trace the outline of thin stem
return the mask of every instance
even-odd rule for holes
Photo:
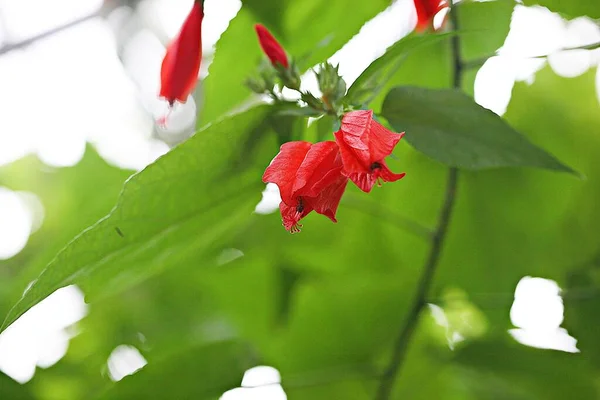
[[[120,6],[123,2],[122,0],[120,1],[116,1],[106,2],[97,10],[87,15],[78,18],[63,25],[51,29],[19,42],[13,43],[9,43],[1,47],[0,48],[0,55],[8,53],[14,50],[17,50],[30,45],[37,41],[42,40],[87,21],[106,14],[112,10]]]
[[[526,59],[533,59],[546,58],[553,54],[566,51],[577,50],[594,50],[600,48],[600,42],[597,42],[586,45],[573,47],[569,47],[558,50],[552,53],[539,55],[525,56],[519,56],[506,54],[502,54],[497,52],[493,54],[480,58],[473,60],[467,61],[463,63],[463,69],[469,69],[478,68],[482,65],[489,59],[493,57],[517,58]]]
[[[426,303],[425,299],[432,283],[434,274],[440,257],[454,204],[455,195],[458,179],[458,170],[455,168],[450,168],[448,173],[446,193],[444,203],[441,210],[437,227],[433,237],[431,248],[418,285],[412,305],[406,318],[405,323],[396,339],[393,350],[391,359],[386,369],[383,374],[382,379],[375,398],[378,400],[384,400],[388,399],[400,369],[405,359],[409,344],[415,330],[421,310]]]
[[[409,345],[416,328],[421,311],[426,304],[426,298],[432,284],[436,268],[441,255],[454,205],[458,181],[458,169],[450,168],[448,172],[445,197],[440,211],[437,225],[433,235],[431,247],[421,275],[413,301],[404,323],[395,341],[390,362],[384,371],[375,398],[377,400],[388,400],[395,382],[406,357]],[[461,89],[463,66],[460,51],[460,37],[456,34],[451,40],[454,72],[452,85],[456,89]],[[456,11],[453,4],[450,16],[454,31],[459,29]]]

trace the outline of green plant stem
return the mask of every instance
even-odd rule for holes
[[[375,396],[375,400],[386,400],[390,398],[391,393],[407,354],[410,342],[417,326],[421,312],[426,303],[426,298],[432,284],[434,276],[443,248],[454,205],[458,181],[458,168],[450,168],[447,176],[445,197],[439,213],[438,222],[433,234],[432,243],[408,314],[394,344],[391,359],[384,371]],[[462,74],[464,66],[460,55],[460,36],[454,35],[451,42],[452,50],[454,71],[452,84],[455,89],[460,89],[462,82]],[[459,29],[457,15],[453,4],[450,16],[454,31]]]
[[[519,58],[524,59],[535,59],[546,58],[553,54],[566,51],[577,50],[592,50],[600,48],[600,42],[597,42],[586,45],[573,47],[564,48],[556,51],[550,54],[537,55],[527,56],[511,56],[506,54],[502,54],[496,53],[476,59],[464,62],[463,65],[464,69],[469,69],[478,68],[482,66],[487,60],[493,57]]]

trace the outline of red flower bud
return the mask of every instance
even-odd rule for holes
[[[282,200],[280,207],[284,228],[293,233],[300,231],[301,226],[298,222],[313,210],[336,222],[335,215],[340,201],[348,180],[342,173],[342,163],[337,144],[332,141],[321,142],[316,144],[300,141],[282,144],[280,151],[267,168],[263,176],[263,182],[275,183],[279,188]]]
[[[278,63],[287,69],[289,65],[288,59],[284,49],[267,29],[261,24],[256,24],[255,27],[256,33],[257,33],[260,45],[263,51],[267,56],[270,60],[274,67]]]
[[[370,192],[375,183],[380,180],[389,182],[398,180],[404,177],[404,173],[396,174],[392,173],[387,166],[384,159],[391,154],[394,148],[405,133],[398,134],[388,130],[372,118],[373,113],[370,109],[347,112],[342,119],[340,130],[334,133],[335,138],[339,148],[343,165],[343,174],[351,180],[364,192]]]
[[[169,45],[162,63],[161,72],[161,83],[160,96],[166,99],[169,103],[171,107],[176,100],[182,103],[186,102],[188,97],[194,89],[197,82],[202,58],[202,51],[201,28],[203,17],[202,1],[196,0],[192,9],[183,24],[178,34],[175,38]]]
[[[432,26],[434,16],[440,11],[448,6],[446,0],[414,0],[414,3],[417,14],[417,24],[416,29],[418,32],[422,32],[426,30]]]

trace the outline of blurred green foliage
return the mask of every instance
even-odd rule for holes
[[[50,170],[32,156],[0,169],[0,185],[16,190],[27,190],[39,196],[46,209],[46,220],[21,254],[0,264],[0,313],[7,316],[4,327],[58,288],[74,283],[82,288],[90,307],[64,359],[23,386],[0,374],[0,399],[213,399],[240,384],[244,370],[256,365],[272,365],[281,372],[283,385],[290,399],[372,399],[414,295],[444,194],[447,167],[440,155],[450,143],[429,139],[427,156],[402,140],[389,164],[392,170],[408,172],[404,180],[378,188],[368,195],[350,185],[338,211],[338,225],[314,214],[306,218],[303,233],[292,236],[282,228],[279,216],[253,213],[264,187],[260,177],[284,139],[329,140],[337,120],[327,115],[307,126],[304,116],[275,114],[273,106],[240,107],[251,95],[243,83],[261,58],[252,25],[261,20],[278,36],[290,54],[302,58],[305,70],[332,55],[389,1],[283,1],[273,13],[266,1],[246,1],[220,40],[204,86],[205,106],[200,112],[198,133],[144,170],[128,178],[132,173],[108,165],[90,148],[76,167]],[[434,99],[449,92],[453,72],[451,34],[402,39],[368,69],[351,91],[352,96],[389,77],[367,104],[394,125],[423,131],[433,124],[451,139],[467,128],[477,141],[485,136],[490,158],[503,154],[503,169],[461,171],[455,209],[428,301],[444,309],[451,325],[466,339],[450,350],[445,332],[424,309],[392,395],[393,399],[591,399],[600,396],[597,380],[600,364],[600,342],[597,337],[600,291],[597,228],[600,224],[600,135],[600,111],[594,88],[595,68],[572,80],[558,77],[548,67],[537,73],[534,85],[516,83],[504,123],[490,113],[477,120],[480,110],[469,98],[445,99],[444,110]],[[580,341],[580,355],[525,347],[511,339],[509,312],[516,283],[526,274],[552,279],[565,289],[565,328]],[[506,36],[514,3],[501,0],[487,3],[464,2],[456,11],[461,25],[462,57],[468,61],[494,53]],[[106,374],[106,360],[114,348],[122,343],[138,347],[149,365],[114,384]],[[406,116],[407,107],[386,107],[384,99],[409,87],[431,94]],[[566,14],[599,16],[600,6],[590,0],[562,1],[540,2]],[[542,148],[585,177],[519,166],[559,167],[534,161]],[[511,144],[531,152],[516,160],[507,156],[504,136],[518,132],[519,141]],[[218,256],[233,248],[244,256],[223,264]],[[456,122],[451,115],[471,109]],[[472,92],[472,84],[465,78],[465,92]],[[22,297],[27,283],[38,280]]]

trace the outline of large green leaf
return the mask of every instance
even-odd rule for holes
[[[30,391],[30,387],[26,387],[20,384],[13,380],[2,372],[0,372],[0,398],[4,399],[17,400],[32,400],[36,398]]]
[[[406,139],[418,150],[438,161],[450,166],[468,169],[480,169],[513,166],[528,166],[568,172],[574,172],[548,153],[533,144],[494,113],[478,105],[470,98],[461,92],[453,90],[432,90],[415,87],[396,87],[389,92],[383,104],[382,113],[397,131],[406,132]]]
[[[581,16],[587,16],[595,19],[600,18],[600,3],[594,0],[524,0],[523,3],[528,6],[538,5],[546,7],[552,11],[561,13],[570,18]]]
[[[511,18],[515,4],[515,0],[495,0],[486,2],[470,1],[466,1],[458,4],[457,8],[460,30],[467,32],[472,32],[471,34],[461,35],[461,55],[465,60],[469,60],[487,56],[494,54],[503,44],[509,31]]]
[[[240,384],[245,370],[253,366],[253,356],[248,346],[238,343],[229,341],[181,349],[180,353],[175,353],[157,360],[149,360],[148,365],[131,376],[126,377],[117,383],[103,394],[98,399],[139,399],[160,398],[212,400],[217,398],[227,390],[235,388]]]
[[[60,287],[76,283],[81,285],[88,296],[103,294],[126,287],[163,269],[184,263],[201,262],[206,256],[206,252],[225,235],[235,230],[241,218],[250,213],[257,199],[244,192],[255,188],[258,196],[262,170],[277,149],[275,145],[258,160],[260,145],[265,143],[264,129],[257,129],[265,119],[267,108],[259,107],[209,126],[141,172],[135,175],[126,183],[117,205],[109,216],[85,231],[76,238],[51,261],[35,282],[8,314],[3,326],[5,328],[28,309]]]
[[[335,0],[324,2],[317,0],[304,0],[300,2],[278,2],[275,12],[270,12],[269,19],[279,33],[278,37],[288,53],[297,59],[302,58],[302,69],[307,69],[331,56],[359,31],[360,27],[390,4],[388,0],[358,1]],[[205,105],[200,112],[200,125],[213,120],[241,103],[251,95],[251,91],[244,85],[244,81],[256,71],[262,55],[254,30],[254,23],[263,22],[259,17],[268,11],[264,5],[250,5],[242,7],[218,42],[214,60],[209,69],[210,74],[203,84],[203,92],[206,98]],[[281,25],[275,23],[273,19],[276,14],[284,18]],[[270,4],[268,9],[274,8]],[[343,24],[338,23],[343,20]]]
[[[480,382],[472,387],[480,398],[550,399],[561,400],[565,398],[591,399],[597,397],[598,393],[587,365],[583,359],[578,355],[549,350],[532,349],[515,343],[506,343],[501,340],[474,342],[457,352],[454,362],[468,369],[467,376],[471,376],[473,382]]]

